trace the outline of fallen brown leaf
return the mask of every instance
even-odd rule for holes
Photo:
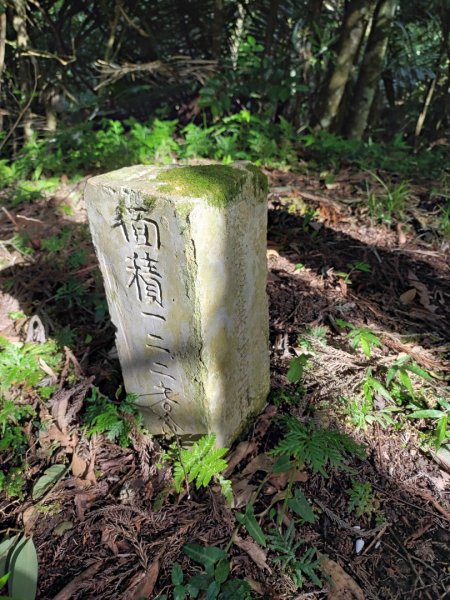
[[[364,600],[365,598],[363,591],[350,575],[348,575],[340,565],[334,561],[328,558],[322,557],[321,562],[321,567],[324,574],[328,576],[330,580],[329,583],[330,590],[327,596],[328,600]]]
[[[242,472],[242,475],[245,476],[251,475],[258,471],[267,472],[271,471],[274,463],[274,458],[265,453],[261,453],[251,460]]]
[[[71,467],[72,473],[75,478],[83,478],[83,476],[86,472],[87,468],[87,462],[82,458],[78,455],[76,451],[74,451],[72,461]]]
[[[68,600],[73,597],[80,587],[80,584],[85,581],[90,580],[99,572],[105,561],[100,560],[90,566],[84,571],[65,586],[52,600]]]
[[[232,484],[233,492],[233,508],[240,508],[246,505],[250,500],[253,494],[257,488],[257,486],[249,484],[247,480],[242,480]]]
[[[410,284],[418,291],[419,297],[420,302],[425,309],[432,313],[433,313],[437,310],[437,306],[432,305],[430,301],[430,296],[429,291],[425,284],[419,281],[419,280],[413,271],[409,270],[408,273],[408,279]]]
[[[224,477],[228,478],[231,474],[236,466],[247,456],[251,454],[257,450],[257,446],[256,442],[252,441],[244,441],[240,442],[234,451],[231,455],[228,460],[228,467],[224,473]]]
[[[151,597],[154,588],[159,574],[160,564],[159,559],[156,559],[150,566],[144,574],[143,578],[137,587],[132,597],[132,600],[138,600],[143,597],[147,598]]]
[[[250,539],[243,539],[236,535],[233,539],[234,544],[246,552],[253,561],[260,569],[265,570],[271,575],[272,572],[266,561],[267,557],[265,552],[257,543]]]
[[[414,287],[401,294],[399,298],[400,301],[403,305],[407,305],[413,302],[414,298],[416,297],[417,291]]]
[[[291,469],[285,472],[279,473],[272,473],[268,479],[268,482],[278,490],[278,491],[284,489],[289,482],[304,482],[308,480],[308,475],[303,471],[296,469]]]
[[[30,506],[26,508],[22,514],[22,518],[24,529],[25,535],[29,535],[32,531],[39,517],[39,513],[35,507],[36,506]]]
[[[277,409],[274,405],[269,405],[264,412],[258,419],[255,428],[255,435],[262,438],[266,433],[273,419],[277,413]]]

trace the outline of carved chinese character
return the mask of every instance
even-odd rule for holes
[[[144,213],[134,209],[131,215],[133,238],[138,246],[145,246],[154,247],[158,249],[160,248],[160,234],[158,225],[154,220],[144,217]]]
[[[144,300],[156,303],[163,308],[162,297],[162,291],[161,284],[156,277],[161,277],[156,268],[156,260],[150,259],[147,252],[144,257],[140,257],[138,253],[134,251],[133,256],[127,257],[128,264],[127,268],[132,274],[127,286],[129,288],[134,285],[136,290],[137,297],[140,302]]]

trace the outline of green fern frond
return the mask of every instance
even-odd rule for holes
[[[62,356],[58,351],[55,341],[48,341],[44,343],[13,343],[0,336],[0,389],[5,391],[16,385],[24,385],[29,388],[37,387],[45,376],[45,372],[41,366],[39,359],[41,359],[51,368],[55,370],[59,366]]]
[[[175,461],[173,474],[176,492],[180,492],[183,479],[190,483],[195,482],[196,487],[206,487],[210,482],[213,477],[217,477],[224,493],[224,495],[230,497],[231,492],[231,488],[220,475],[227,468],[227,462],[222,458],[229,449],[223,448],[215,448],[214,445],[216,438],[215,433],[204,436],[189,449],[181,449],[179,455],[179,459]]]
[[[272,452],[278,456],[286,455],[295,459],[306,465],[310,466],[313,471],[327,477],[325,467],[329,466],[332,468],[345,469],[345,454],[355,455],[361,458],[365,456],[364,449],[350,437],[333,430],[319,428],[312,424],[305,424],[292,417],[286,417],[284,421],[287,427],[287,433]]]

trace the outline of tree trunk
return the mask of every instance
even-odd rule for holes
[[[270,0],[270,7],[266,25],[264,45],[264,56],[271,56],[272,52],[272,45],[277,22],[280,0]]]
[[[319,116],[319,123],[322,128],[328,130],[332,127],[339,110],[344,91],[357,57],[366,28],[374,7],[374,0],[351,0],[345,12],[340,36],[337,46],[334,63],[328,75],[323,93],[324,99]]]
[[[377,87],[381,77],[391,27],[399,0],[381,0],[377,5],[362,64],[360,70],[355,92],[352,111],[349,118],[345,132],[350,139],[361,139],[368,124],[368,120]]]
[[[16,38],[18,57],[18,84],[21,94],[21,103],[26,107],[23,112],[22,117],[22,123],[25,142],[31,141],[33,133],[31,111],[30,106],[33,87],[33,79],[37,77],[35,64],[28,57],[22,56],[29,47],[29,37],[27,31],[27,0],[15,0],[14,4],[15,10],[13,18],[13,27],[16,32]]]
[[[221,56],[221,50],[223,37],[224,21],[225,17],[224,12],[224,0],[215,0],[214,5],[214,14],[212,28],[212,55],[213,59],[218,61]]]
[[[2,12],[0,15],[0,101],[2,101],[1,88],[4,67],[5,65],[5,54],[6,32],[6,12]],[[3,130],[3,114],[0,108],[0,134]],[[4,105],[4,102],[1,103]]]

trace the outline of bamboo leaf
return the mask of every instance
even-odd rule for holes
[[[257,521],[253,513],[253,506],[248,504],[245,514],[241,513],[237,513],[236,517],[239,522],[243,525],[251,537],[264,548],[267,544],[266,537],[260,526]]]
[[[206,567],[210,567],[220,560],[226,558],[226,552],[218,547],[204,547],[194,543],[195,544],[188,544],[183,547],[183,552],[190,558],[196,562],[200,563]]]
[[[442,417],[444,413],[442,411],[434,409],[423,409],[425,410],[421,410],[415,411],[413,412],[408,415],[407,414],[408,418],[421,418],[438,419]]]
[[[174,563],[172,568],[171,575],[172,584],[175,586],[181,585],[183,582],[183,572],[181,567],[179,563]]]
[[[215,581],[220,585],[226,581],[230,573],[230,564],[228,559],[223,559],[219,561],[216,567],[214,575]]]
[[[34,501],[40,498],[45,494],[47,490],[59,481],[65,472],[66,470],[66,466],[61,464],[55,464],[45,470],[44,474],[40,477],[34,486],[32,492],[32,497]]]
[[[294,498],[292,498],[287,501],[288,507],[292,510],[298,515],[305,521],[309,523],[314,523],[316,519],[316,516],[313,511],[310,504],[306,498],[300,490],[296,490]]]
[[[407,364],[409,365],[405,365],[405,369],[406,369],[420,377],[427,380],[432,380],[432,378],[430,374],[426,371],[415,364]]]
[[[12,554],[9,567],[11,572],[11,575],[8,581],[8,591],[11,596],[25,600],[35,600],[37,588],[38,572],[38,561],[35,546],[31,537],[23,544],[17,545]]]
[[[19,539],[19,534],[4,540],[0,543],[0,578],[6,573],[7,569],[8,558],[12,550],[17,543]]]

